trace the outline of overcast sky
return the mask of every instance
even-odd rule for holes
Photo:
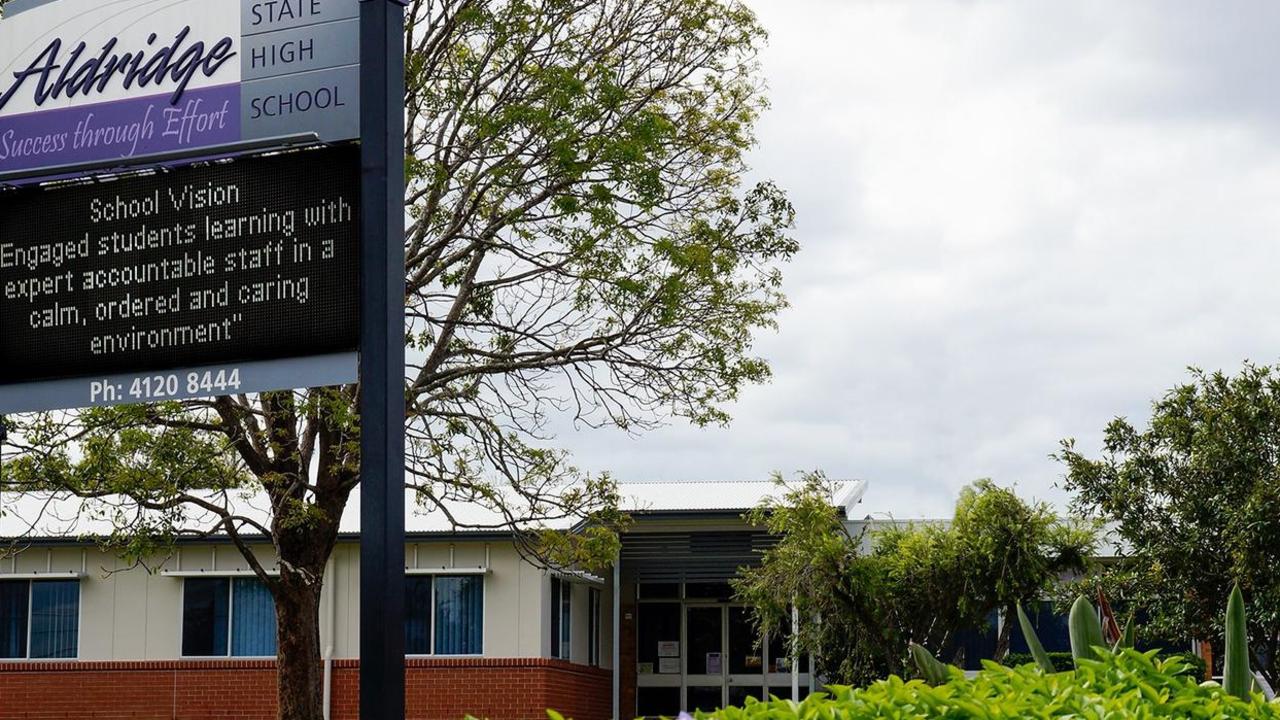
[[[583,467],[612,469],[620,479],[761,479],[774,470],[824,469],[830,476],[869,479],[866,511],[905,517],[948,515],[960,487],[981,476],[1016,486],[1026,495],[1062,503],[1061,468],[1048,457],[1066,436],[1096,450],[1104,424],[1117,414],[1144,421],[1152,399],[1185,377],[1187,365],[1236,370],[1245,358],[1270,364],[1280,358],[1280,82],[1280,4],[1272,2],[861,2],[853,0],[751,0],[773,37],[763,62],[775,106],[762,123],[754,168],[789,189],[797,210],[802,253],[786,274],[792,307],[781,319],[781,332],[760,338],[759,350],[774,362],[775,382],[746,392],[729,430],[672,427],[634,440],[617,433],[584,433],[564,438]]]

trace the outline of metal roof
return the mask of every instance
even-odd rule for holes
[[[623,499],[622,509],[635,514],[694,512],[741,513],[756,507],[767,499],[780,499],[787,489],[772,480],[755,481],[694,481],[634,482],[621,484],[619,488]],[[848,513],[861,501],[868,484],[860,480],[833,481],[834,491],[833,503]]]
[[[127,521],[136,515],[136,510],[114,498],[87,500],[43,493],[0,492],[0,538],[44,539],[109,535],[116,521]],[[737,482],[642,482],[621,484],[622,509],[640,518],[665,514],[713,514],[717,516],[736,516],[758,505],[767,497],[778,498],[784,490],[772,481]],[[488,534],[507,532],[500,517],[478,506],[459,503],[451,504],[450,511],[458,521],[471,527],[455,529],[446,515],[440,511],[426,512],[417,505],[412,491],[406,491],[406,532],[411,535]],[[263,496],[245,492],[210,498],[219,504],[226,503],[238,514],[269,526],[269,506]],[[853,506],[860,502],[867,485],[861,481],[835,482],[836,494],[834,500],[851,517]],[[359,533],[360,501],[358,492],[352,495],[340,524],[340,533],[349,537]],[[210,528],[216,519],[212,514],[191,510],[188,516],[188,528]],[[573,526],[566,521],[559,526],[567,529]]]

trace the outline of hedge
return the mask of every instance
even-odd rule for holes
[[[1170,653],[1160,652],[1159,657],[1163,659],[1177,659],[1190,666],[1187,672],[1196,679],[1203,679],[1206,675],[1206,665],[1204,659],[1193,653]],[[1055,667],[1060,670],[1068,670],[1074,667],[1073,655],[1069,652],[1050,652],[1048,654]],[[1028,653],[1009,653],[1001,664],[1007,666],[1014,667],[1035,663],[1034,658]]]
[[[751,700],[743,707],[696,714],[699,720],[851,720],[889,717],[900,720],[945,720],[1039,718],[1129,720],[1171,718],[1227,720],[1245,719],[1280,720],[1280,705],[1265,702],[1259,694],[1247,701],[1229,695],[1216,683],[1199,684],[1191,675],[1193,668],[1180,658],[1158,659],[1155,650],[1147,653],[1125,650],[1097,661],[1082,661],[1078,670],[1047,674],[1032,666],[1006,667],[989,663],[971,679],[954,669],[951,681],[934,688],[919,680],[905,681],[895,676],[864,689],[833,687],[831,695],[815,694],[798,703],[782,700],[763,702]]]

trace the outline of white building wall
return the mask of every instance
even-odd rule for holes
[[[184,545],[170,557],[153,559],[142,565],[130,567],[113,555],[91,547],[30,548],[0,562],[0,581],[9,573],[82,572],[79,661],[177,660],[181,658],[181,618],[183,578],[165,572],[245,573],[250,566],[232,545]],[[406,562],[411,569],[485,568],[483,655],[487,657],[550,657],[550,574],[526,562],[510,542],[419,542],[406,545]],[[356,658],[359,651],[359,545],[347,542],[337,544],[329,566],[321,606],[321,648],[332,658]],[[572,662],[585,664],[588,660],[588,585],[573,582]],[[611,581],[606,581],[601,600],[601,663],[611,665],[612,619]],[[277,563],[269,545],[252,548],[264,567],[272,571]]]
[[[333,596],[332,618],[327,623],[322,620],[322,626],[328,624],[333,628],[334,640],[331,656],[341,658],[358,657],[359,639],[359,545],[344,543],[336,546],[332,557],[330,574],[326,579],[326,585],[332,589]],[[322,643],[322,648],[329,647]]]

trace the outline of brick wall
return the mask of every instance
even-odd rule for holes
[[[574,720],[606,720],[612,716],[612,689],[610,671],[548,659],[414,659],[407,662],[406,702],[410,720],[458,720],[468,714],[492,720],[546,720],[545,709],[551,708]],[[353,720],[358,717],[358,661],[337,661],[335,665],[333,697],[333,720]]]
[[[198,661],[194,662],[0,663],[0,720],[275,720],[275,673],[273,661]],[[459,720],[467,714],[492,720],[545,720],[548,706],[575,720],[607,720],[611,714],[611,684],[609,672],[556,660],[475,658],[471,659],[414,659],[407,661],[407,713],[409,720]],[[342,660],[333,663],[332,720],[358,719],[358,661]]]

